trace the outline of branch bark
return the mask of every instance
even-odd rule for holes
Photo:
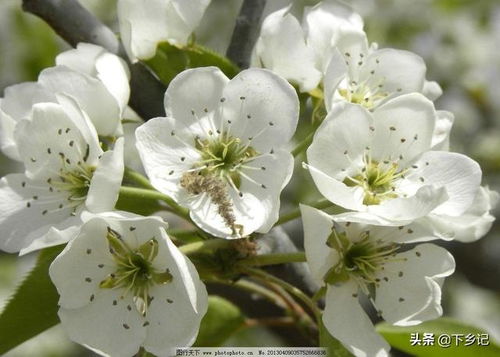
[[[59,36],[74,47],[80,42],[87,42],[102,46],[112,53],[119,55],[128,63],[131,71],[131,79],[130,83],[131,93],[129,104],[139,115],[145,119],[164,115],[163,96],[166,89],[142,63],[131,64],[115,34],[76,0],[23,0],[22,6],[24,11],[31,13],[39,17],[49,24]]]
[[[245,69],[249,67],[250,63],[251,54],[259,34],[259,25],[266,4],[266,0],[244,0],[239,14],[236,20],[235,26],[228,49],[225,55],[242,69]]]

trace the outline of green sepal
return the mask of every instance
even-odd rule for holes
[[[34,337],[40,333],[59,323],[59,319],[57,313],[59,296],[55,287],[51,281],[48,272],[50,264],[62,250],[65,246],[61,245],[42,250],[39,255],[35,266],[18,287],[14,294],[8,302],[0,315],[0,355],[1,355],[24,342]]]
[[[244,325],[245,318],[239,308],[227,300],[218,296],[209,296],[208,303],[208,311],[201,321],[200,330],[194,346],[212,347],[216,347],[220,346],[240,328]]]
[[[445,334],[449,336],[456,334],[460,334],[465,335],[469,334],[478,335],[486,334],[487,332],[474,326],[449,318],[441,318],[425,322],[419,325],[403,327],[394,326],[384,322],[377,325],[376,330],[388,341],[390,345],[413,356],[422,357],[493,357],[500,356],[500,345],[489,336],[489,346],[479,346],[476,342],[466,347],[463,341],[457,347],[454,342],[448,347],[443,347],[439,346],[438,341],[439,336]],[[432,333],[434,337],[434,345],[427,345],[417,344],[412,346],[412,334],[418,333],[421,340],[424,333]]]
[[[173,78],[179,73],[186,69],[200,67],[215,66],[221,69],[224,74],[230,78],[234,77],[239,71],[238,67],[223,56],[211,50],[195,44],[189,44],[183,47],[174,45],[167,42],[159,43],[154,57],[143,62],[157,75],[157,77],[167,86]]]

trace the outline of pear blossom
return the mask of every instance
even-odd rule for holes
[[[19,155],[25,166],[25,172],[21,174],[10,174],[0,179],[0,228],[2,232],[0,239],[0,249],[9,252],[27,252],[33,250],[67,241],[81,223],[80,214],[84,208],[93,212],[109,211],[114,208],[123,174],[123,139],[117,139],[113,149],[105,152],[101,149],[96,132],[85,113],[72,98],[60,95],[58,99],[60,103],[38,103],[33,106],[30,118],[20,121],[16,127],[14,137],[17,144]]]
[[[121,37],[126,51],[130,59],[135,62],[141,59],[149,59],[155,55],[157,45],[162,42],[167,41],[172,44],[179,45],[186,45],[190,36],[200,22],[205,11],[211,0],[119,0],[117,6],[119,24]]]
[[[355,13],[349,6],[337,1],[323,1],[313,7],[305,7],[302,25],[299,18],[294,16],[292,5],[272,13],[266,17],[262,25],[260,36],[257,41],[254,51],[252,61],[254,65],[268,68],[298,86],[302,92],[307,92],[317,87],[321,81],[333,52],[337,46],[343,47],[352,43],[357,44],[366,42],[366,35],[363,30],[363,21],[359,14]]]
[[[176,202],[190,210],[190,216],[199,227],[216,236],[230,239],[244,237],[255,231],[267,232],[278,219],[280,192],[289,181],[293,168],[293,157],[285,148],[295,131],[298,118],[298,100],[295,90],[283,79],[265,69],[250,69],[243,71],[230,80],[216,67],[207,67],[183,71],[170,84],[165,95],[166,117],[151,119],[136,130],[137,145],[144,167],[152,185],[158,190],[172,197]]]
[[[390,99],[403,94],[417,92],[424,94],[433,100],[440,96],[442,92],[438,84],[434,82],[429,82],[425,80],[426,68],[425,63],[421,57],[409,51],[392,49],[391,48],[381,49],[368,48],[365,41],[356,44],[352,44],[335,49],[325,73],[324,86],[325,105],[328,111],[337,103],[346,101],[357,104],[373,110],[383,103]]]
[[[332,216],[308,206],[300,205],[304,228],[304,240],[306,257],[313,276],[319,283],[326,286],[325,307],[322,319],[326,329],[357,357],[388,357],[389,345],[375,330],[370,319],[360,304],[359,299],[366,296],[376,309],[378,315],[389,323],[400,326],[411,326],[426,320],[437,318],[442,314],[441,301],[441,286],[445,277],[453,273],[455,265],[452,255],[443,248],[427,243],[417,245],[411,249],[403,247],[405,243],[429,239],[429,231],[422,226],[410,224],[405,226],[389,227],[350,222],[348,216]]]
[[[43,70],[40,74],[37,82],[28,82],[14,85],[5,89],[5,96],[0,103],[0,146],[3,152],[11,158],[15,160],[21,161],[18,150],[18,145],[14,139],[15,126],[23,119],[30,117],[34,104],[48,102],[57,103],[59,95],[71,96],[86,113],[93,124],[96,128],[99,135],[112,136],[121,134],[121,118],[128,102],[130,91],[128,83],[129,73],[124,61],[96,45],[80,43],[77,48],[62,53],[56,57],[56,66]]]
[[[446,240],[455,240],[463,242],[472,242],[481,238],[487,234],[496,218],[490,212],[497,206],[499,199],[499,193],[491,190],[487,187],[480,187],[471,205],[465,212],[458,216],[442,214],[430,214],[426,217],[420,218],[417,222],[427,225],[433,229],[436,236]]]
[[[358,217],[368,220],[368,223],[391,224],[396,225],[407,222],[432,214],[459,217],[470,208],[479,188],[481,177],[481,170],[476,162],[462,154],[432,150],[436,127],[436,114],[432,103],[421,94],[413,93],[397,97],[383,104],[372,113],[361,106],[349,103],[336,105],[316,132],[312,144],[307,150],[308,168],[318,189],[330,201],[349,210],[358,212]]]
[[[73,341],[84,345],[101,355],[120,356],[134,356],[141,347],[158,356],[172,356],[176,347],[191,346],[197,335],[201,319],[207,311],[208,299],[206,289],[193,265],[178,249],[166,234],[166,225],[159,217],[143,217],[124,212],[114,212],[97,215],[85,215],[85,222],[74,239],[70,241],[63,251],[51,264],[49,274],[60,295],[58,313],[63,327]]]

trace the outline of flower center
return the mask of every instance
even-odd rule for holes
[[[337,264],[328,271],[324,278],[327,283],[332,284],[353,279],[366,291],[368,291],[368,285],[377,283],[376,273],[383,269],[384,264],[390,260],[394,260],[395,253],[399,247],[396,243],[387,243],[380,240],[376,240],[370,237],[370,231],[362,232],[358,240],[354,242],[348,238],[345,232],[339,233],[334,227],[327,241],[327,245],[339,252],[340,258]]]
[[[213,140],[206,139],[202,140],[198,138],[196,141],[196,149],[201,153],[201,160],[198,165],[201,175],[206,176],[212,176],[224,178],[237,188],[239,188],[241,183],[241,178],[238,169],[247,162],[257,155],[257,152],[247,144],[243,145],[240,139],[222,133],[217,139]]]
[[[158,253],[158,242],[154,237],[136,249],[132,249],[124,242],[119,233],[108,227],[108,233],[106,237],[109,247],[110,252],[117,266],[116,271],[100,282],[100,288],[107,289],[124,288],[125,292],[122,297],[126,296],[130,291],[136,300],[140,312],[144,314],[150,301],[149,290],[152,286],[157,285],[166,284],[172,281],[172,276],[168,269],[165,271],[157,271],[152,264]]]
[[[49,183],[51,186],[60,191],[65,191],[69,193],[68,201],[83,201],[86,199],[90,186],[91,181],[96,168],[86,164],[81,164],[72,170],[65,171],[64,169],[61,169],[56,180],[52,179]]]
[[[375,205],[379,204],[384,200],[399,197],[395,191],[395,181],[404,175],[405,170],[399,171],[397,163],[381,163],[367,159],[364,167],[359,174],[353,177],[347,177],[343,183],[350,187],[359,186],[363,188],[365,194],[364,195],[363,204],[368,205]]]
[[[350,81],[348,85],[343,88],[338,88],[338,95],[347,101],[356,104],[358,104],[368,109],[372,109],[381,101],[387,97],[388,93],[381,91],[383,85],[378,85],[374,88],[366,84],[359,84],[354,81]]]

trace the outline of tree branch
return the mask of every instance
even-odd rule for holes
[[[230,59],[242,69],[249,68],[251,53],[259,34],[259,26],[263,11],[266,4],[266,0],[244,0],[241,9],[237,18],[229,46],[226,55]]]
[[[139,115],[145,119],[164,115],[163,100],[165,88],[144,65],[137,63],[131,65],[120,43],[113,32],[86,9],[77,0],[23,0],[22,9],[39,17],[49,24],[59,36],[74,47],[80,42],[87,42],[102,46],[112,53],[117,54],[124,58],[131,70],[131,79],[130,83],[131,91],[130,105]]]

